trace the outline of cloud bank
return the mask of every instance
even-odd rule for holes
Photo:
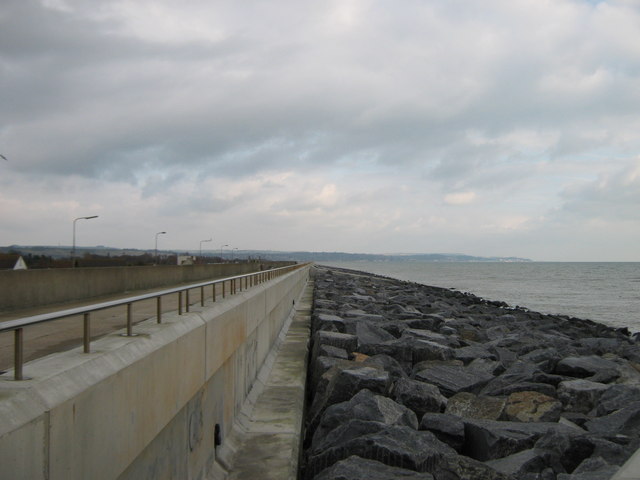
[[[152,248],[156,231],[169,231],[161,240],[166,248],[196,248],[206,238],[239,248],[387,252],[461,252],[477,255],[523,256],[543,260],[639,260],[640,212],[640,2],[636,0],[583,1],[571,0],[406,1],[402,5],[372,0],[338,0],[314,3],[279,0],[271,2],[152,1],[6,0],[0,6],[0,152],[10,160],[0,164],[0,244],[70,244],[72,218],[87,215],[101,215],[78,230],[79,243]]]

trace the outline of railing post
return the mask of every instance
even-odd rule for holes
[[[189,293],[189,289],[186,289],[185,294],[186,300],[185,305],[185,309],[187,313],[190,311],[190,304]]]
[[[182,291],[179,291],[178,294],[178,311],[179,315],[182,315]]]
[[[225,298],[225,282],[223,279],[222,284],[222,298]]]
[[[157,322],[158,324],[162,323],[161,316],[162,318],[162,303],[161,296],[159,296],[156,298],[157,316]]]
[[[127,303],[127,336],[133,336],[132,325],[132,303]]]
[[[212,288],[212,301],[215,302],[216,300],[216,283],[213,283]]]
[[[201,293],[201,305],[203,308],[205,304],[204,291],[204,286],[202,286],[200,287]]]
[[[23,328],[19,328],[14,331],[14,380],[23,380]]]
[[[83,337],[84,353],[90,353],[90,341],[91,337],[90,328],[90,313],[84,313],[83,320]]]

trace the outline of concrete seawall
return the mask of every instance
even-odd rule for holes
[[[216,445],[224,441],[263,363],[308,281],[309,267],[305,267],[221,301],[195,308],[187,315],[165,314],[161,325],[152,320],[137,325],[138,337],[130,338],[112,334],[94,342],[92,354],[84,354],[78,349],[51,355],[26,365],[24,374],[33,380],[11,382],[11,371],[0,378],[0,478],[23,479],[127,479],[204,478],[220,470],[216,460]]]
[[[89,299],[107,295],[182,284],[248,273],[259,270],[261,264],[249,263],[216,264],[180,266],[172,265],[84,268],[69,269],[11,270],[0,271],[0,312]],[[263,264],[269,266],[282,266],[291,262],[270,262]]]

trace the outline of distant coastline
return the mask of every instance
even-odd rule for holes
[[[202,255],[223,257],[232,256],[238,259],[255,258],[262,258],[274,260],[287,260],[320,262],[325,261],[365,261],[450,262],[501,262],[505,263],[524,262],[533,262],[529,259],[517,257],[489,257],[475,256],[458,253],[419,253],[405,254],[401,253],[379,254],[332,252],[294,251],[249,250],[217,250],[202,250]],[[46,255],[56,258],[68,257],[71,246],[39,246],[11,245],[9,246],[0,246],[0,253],[16,252],[25,255]],[[150,249],[117,248],[102,246],[76,247],[78,254],[111,255],[142,255],[154,252]],[[158,250],[158,254],[193,254],[198,252],[178,249],[170,251]]]

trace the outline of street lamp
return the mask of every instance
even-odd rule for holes
[[[228,247],[229,245],[227,244],[225,244],[220,247],[220,256],[222,261],[222,257],[223,249],[224,247]]]
[[[209,242],[213,241],[212,240],[212,238],[205,240],[201,240],[200,243],[200,257],[202,257],[202,243]]]
[[[75,218],[73,222],[73,243],[71,255],[72,259],[75,257],[76,243],[76,223],[77,221],[82,219],[87,220],[91,219],[98,218],[98,215],[94,215],[92,216],[88,216]]]
[[[155,235],[155,262],[157,265],[158,257],[158,236],[162,234],[166,234],[168,232],[163,231],[161,232],[157,232]]]

